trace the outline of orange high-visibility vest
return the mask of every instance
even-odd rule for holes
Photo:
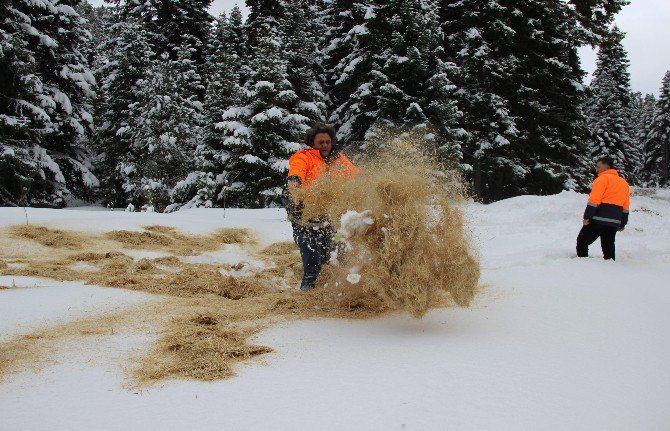
[[[592,188],[584,215],[584,219],[589,219],[595,223],[610,226],[624,226],[627,224],[630,205],[630,187],[624,178],[619,176],[615,169],[609,169],[598,174],[597,178],[593,182]]]
[[[331,162],[326,162],[317,149],[310,148],[297,151],[289,160],[289,168],[288,177],[295,176],[300,178],[303,186],[308,186],[320,176],[327,171],[336,177],[349,178],[356,176],[360,171],[345,155],[340,153]]]

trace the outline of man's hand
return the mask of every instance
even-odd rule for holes
[[[583,222],[583,226],[587,226],[589,223],[589,219],[584,219]]]
[[[294,202],[297,201],[297,197],[302,184],[301,178],[296,176],[292,176],[287,179],[287,191],[290,197]]]

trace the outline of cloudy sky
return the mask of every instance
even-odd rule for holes
[[[638,91],[657,94],[664,74],[670,69],[670,14],[670,0],[631,0],[631,4],[625,8],[618,16],[616,20],[618,26],[627,33],[624,44],[628,52],[631,63],[631,82],[633,90]],[[217,15],[222,11],[228,10],[238,3],[244,10],[244,1],[238,0],[213,0],[210,10],[213,15]],[[589,48],[583,48],[581,52],[584,69],[591,74],[595,68],[595,62],[596,54]],[[95,5],[101,5],[104,0],[88,0]]]

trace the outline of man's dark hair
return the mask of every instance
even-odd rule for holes
[[[608,165],[610,169],[613,169],[614,167],[614,162],[612,158],[608,156],[602,156],[604,157],[600,157],[597,161],[598,162]]]
[[[311,147],[317,134],[322,133],[327,133],[331,138],[334,147],[336,140],[336,131],[334,126],[326,124],[320,123],[316,123],[313,127],[307,130],[305,138],[305,144]]]

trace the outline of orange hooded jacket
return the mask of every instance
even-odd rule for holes
[[[587,219],[595,223],[615,227],[622,227],[627,224],[630,204],[630,188],[626,180],[619,176],[618,172],[614,169],[608,169],[598,174],[597,178],[593,182],[592,188],[584,215],[584,219]]]
[[[309,186],[319,177],[325,173],[328,172],[337,177],[346,178],[350,178],[356,176],[360,171],[346,156],[340,153],[332,153],[328,160],[324,159],[318,150],[311,148],[298,151],[289,159],[289,168],[288,177],[289,181],[299,178],[301,186]],[[285,191],[283,200],[288,213],[289,220],[300,226],[321,227],[328,225],[327,221],[319,220],[302,221],[302,203],[293,201],[289,194],[288,186]]]
[[[303,186],[308,186],[320,176],[326,172],[330,173],[337,177],[348,178],[356,176],[360,171],[344,154],[338,153],[333,160],[326,161],[316,149],[311,148],[298,151],[289,159],[289,168],[288,177],[299,177]]]

